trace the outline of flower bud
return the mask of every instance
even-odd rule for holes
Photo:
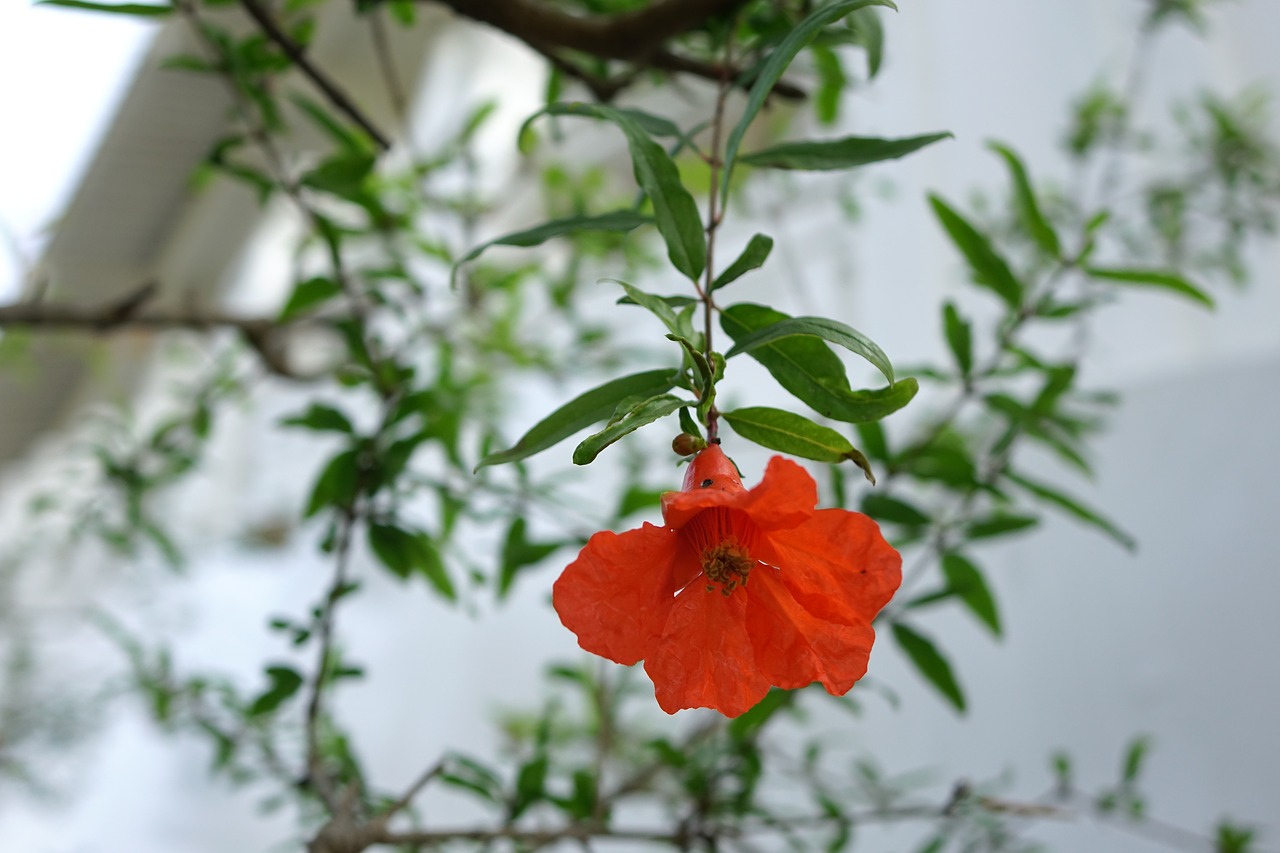
[[[704,439],[682,432],[673,439],[672,444],[672,449],[677,455],[684,456],[690,456],[702,450],[708,446]]]

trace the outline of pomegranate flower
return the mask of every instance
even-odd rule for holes
[[[707,706],[733,718],[752,708],[772,686],[793,689],[818,681],[833,695],[844,695],[865,672],[874,635],[871,622],[901,583],[901,559],[868,516],[840,509],[817,510],[817,485],[801,466],[777,456],[770,461],[761,484],[749,490],[743,487],[734,464],[713,444],[693,458],[680,491],[663,494],[664,527],[646,524],[621,534],[597,532],[554,584],[553,603],[564,625],[576,634],[583,649],[628,666],[642,660],[664,712]]]

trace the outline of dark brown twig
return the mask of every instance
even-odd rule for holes
[[[381,150],[390,149],[390,142],[373,124],[346,94],[308,59],[300,45],[284,32],[258,0],[240,0],[241,5],[260,27],[265,35],[280,48],[302,73],[316,85],[330,102],[368,134]]]

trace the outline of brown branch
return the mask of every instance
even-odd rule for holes
[[[581,16],[560,11],[539,0],[437,0],[459,14],[502,30],[524,41],[570,49],[607,59],[644,60],[664,42],[697,26],[709,18],[729,13],[744,5],[745,0],[658,0],[643,8],[621,14]]]
[[[259,356],[270,371],[286,378],[306,380],[317,378],[296,372],[290,367],[279,344],[278,334],[287,328],[298,325],[299,321],[280,322],[268,318],[244,316],[206,309],[143,309],[156,290],[154,283],[149,283],[117,301],[92,307],[25,302],[0,307],[0,328],[25,328],[46,331],[66,331],[101,334],[134,329],[157,331],[184,329],[198,331],[229,329],[236,331]]]
[[[648,58],[647,66],[656,69],[683,73],[714,81],[720,81],[726,77],[733,81],[734,86],[748,89],[754,80],[742,78],[743,69],[731,65],[727,67],[719,63],[711,63],[679,55],[666,50],[657,50]],[[772,93],[787,100],[803,100],[809,95],[803,88],[780,80],[773,86]]]
[[[280,48],[293,63],[317,86],[330,102],[368,134],[381,150],[390,149],[390,142],[372,123],[342,89],[307,59],[302,47],[283,31],[258,0],[240,0],[241,5],[260,27],[265,35]]]

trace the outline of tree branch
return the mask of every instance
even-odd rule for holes
[[[301,46],[282,30],[258,0],[239,0],[242,6],[258,25],[266,36],[279,47],[301,72],[311,80],[337,109],[346,115],[370,136],[378,147],[384,151],[390,148],[390,142],[372,123],[348,96],[307,58]]]
[[[729,13],[744,5],[745,0],[658,0],[641,9],[613,15],[579,16],[560,11],[539,0],[437,0],[462,16],[491,25],[524,41],[570,49],[607,59],[646,60],[662,43],[697,26],[709,18]]]

